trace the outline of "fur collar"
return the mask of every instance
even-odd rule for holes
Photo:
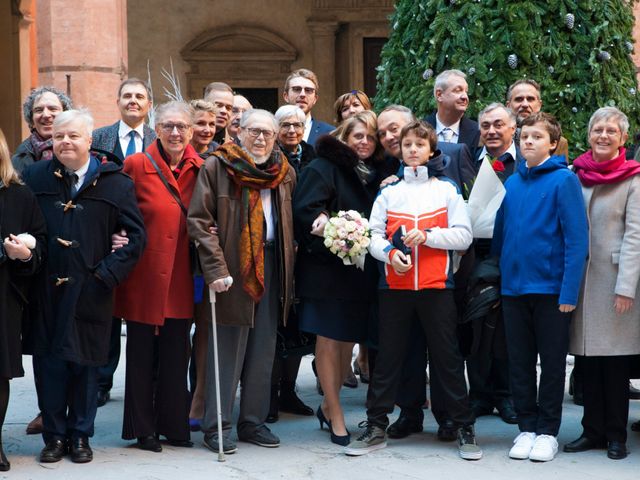
[[[321,157],[326,159],[340,168],[354,168],[358,163],[358,158],[355,152],[347,145],[334,137],[330,135],[323,135],[316,141],[316,147],[317,157]]]

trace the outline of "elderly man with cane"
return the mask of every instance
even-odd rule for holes
[[[208,159],[200,172],[189,209],[188,224],[189,235],[197,244],[205,281],[215,299],[215,322],[209,340],[206,387],[205,410],[202,426],[205,446],[216,452],[233,453],[238,449],[231,436],[231,417],[238,384],[243,383],[237,431],[239,440],[267,447],[278,447],[280,442],[264,423],[269,409],[271,371],[275,349],[277,324],[285,320],[293,299],[293,278],[294,246],[291,203],[291,197],[295,182],[295,173],[279,149],[274,149],[278,124],[273,115],[265,110],[249,110],[242,116],[239,134],[241,146],[230,144],[223,145]],[[221,368],[218,376],[215,367],[215,352],[219,353]],[[214,403],[217,394],[220,398],[220,407]]]

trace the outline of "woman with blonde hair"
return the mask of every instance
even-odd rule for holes
[[[367,341],[367,324],[370,320],[378,275],[376,263],[369,257],[363,271],[353,266],[347,266],[324,246],[323,232],[329,213],[344,210],[355,210],[368,217],[381,181],[385,174],[380,168],[381,149],[376,136],[376,116],[372,111],[359,113],[343,122],[334,133],[319,138],[317,144],[317,157],[303,170],[295,193],[293,205],[295,234],[299,244],[296,268],[296,295],[300,298],[299,319],[301,330],[316,334],[316,367],[325,398],[316,411],[321,427],[326,423],[329,428],[332,442],[343,446],[348,444],[350,439],[339,397],[340,389],[348,372],[354,343]]]
[[[5,419],[9,398],[9,379],[24,376],[21,341],[23,316],[27,306],[25,299],[29,297],[28,278],[35,273],[42,263],[46,239],[45,223],[35,197],[29,188],[23,185],[12,164],[5,136],[0,129],[0,295],[2,299],[0,303],[0,433]],[[0,435],[0,471],[9,471],[10,465],[3,451]]]

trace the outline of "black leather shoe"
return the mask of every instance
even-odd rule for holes
[[[5,455],[4,451],[3,450],[1,442],[0,445],[0,471],[9,471],[10,469],[10,463]]]
[[[457,430],[455,423],[451,419],[447,419],[440,424],[437,433],[437,439],[444,442],[448,442],[457,440]]]
[[[480,402],[471,402],[471,407],[473,411],[476,418],[483,416],[492,415],[494,410],[493,406]]]
[[[631,430],[636,432],[640,432],[640,421],[636,421],[631,424]]]
[[[397,439],[404,438],[408,436],[413,433],[418,433],[423,431],[423,427],[422,422],[416,421],[418,420],[413,420],[404,415],[400,415],[396,421],[387,428],[387,434],[389,438]]]
[[[607,457],[614,460],[618,460],[626,458],[628,453],[625,442],[615,441],[610,441],[607,448]]]
[[[567,453],[575,453],[582,452],[595,449],[602,449],[606,447],[606,443],[603,441],[599,441],[593,440],[583,435],[577,439],[563,446],[563,451]]]
[[[313,409],[305,404],[297,395],[295,391],[283,391],[280,392],[279,405],[279,410],[285,412],[295,414],[295,415],[312,416],[314,413]]]
[[[97,399],[97,406],[100,407],[104,406],[110,399],[110,391],[108,390],[98,390]]]
[[[167,438],[167,443],[172,446],[176,447],[187,448],[192,448],[193,446],[193,442],[189,440],[185,440],[171,439]]]
[[[71,460],[75,463],[87,463],[93,461],[93,453],[91,448],[89,444],[88,438],[84,437],[80,437],[71,440],[70,447]]]
[[[40,463],[54,463],[59,461],[66,455],[67,451],[67,446],[65,441],[57,439],[49,441],[43,449],[40,454]]]
[[[358,381],[353,371],[350,368],[350,372],[345,379],[343,383],[343,386],[350,388],[357,388],[358,386]]]
[[[136,446],[140,449],[158,453],[162,451],[162,447],[160,443],[155,436],[151,435],[150,436],[138,437]]]
[[[499,415],[504,422],[508,424],[518,424],[518,419],[517,414],[513,405],[511,401],[507,400],[503,400],[497,407]]]

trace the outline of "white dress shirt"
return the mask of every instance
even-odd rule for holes
[[[133,129],[128,125],[124,121],[120,120],[119,125],[119,129],[118,134],[120,145],[123,155],[127,155],[126,154],[130,139],[129,133],[133,130],[136,132],[135,139],[135,143],[136,153],[143,152],[144,124],[145,123],[141,123],[137,128]]]

